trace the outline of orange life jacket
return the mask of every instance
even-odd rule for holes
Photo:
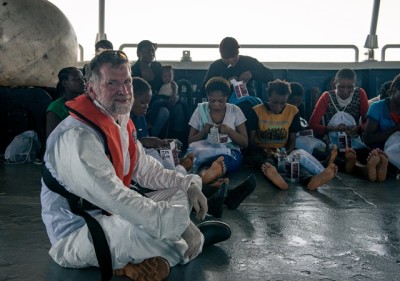
[[[119,129],[111,118],[100,110],[89,97],[84,94],[65,103],[70,112],[71,116],[89,125],[101,133],[105,142],[105,152],[114,167],[116,174],[123,182],[125,186],[129,187],[130,185],[133,172],[136,162],[136,151],[137,149],[134,136],[136,134],[136,130],[132,120],[129,120],[127,127],[129,136],[129,145],[130,165],[128,173],[124,176],[124,160]]]

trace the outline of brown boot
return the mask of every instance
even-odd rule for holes
[[[133,280],[138,281],[161,281],[166,279],[169,275],[170,271],[170,267],[168,261],[161,257],[154,257],[145,260],[139,264],[135,264],[129,263],[121,269],[114,270],[114,275],[119,276],[126,276]]]

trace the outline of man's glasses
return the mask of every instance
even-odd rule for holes
[[[113,65],[118,65],[122,64],[129,63],[128,57],[127,56],[123,51],[117,50],[105,50],[98,55],[94,57],[90,63],[90,69],[92,72],[95,68],[99,68],[102,65],[106,63],[110,63]]]

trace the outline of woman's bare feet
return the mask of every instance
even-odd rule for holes
[[[353,171],[357,161],[357,156],[355,150],[354,150],[351,148],[346,147],[345,152],[345,171],[346,173],[351,174]]]
[[[202,179],[202,183],[204,184],[208,184],[218,179],[224,175],[226,171],[226,169],[223,156],[220,156],[217,160],[216,159],[208,169],[204,170],[199,173]]]
[[[338,169],[336,165],[334,164],[330,164],[325,170],[318,174],[312,177],[310,181],[307,185],[307,188],[310,190],[316,190],[317,188],[330,181],[334,178],[337,173]]]
[[[262,171],[265,176],[275,185],[281,189],[284,190],[288,189],[288,185],[279,173],[278,173],[276,168],[269,163],[264,163],[261,168]]]
[[[192,168],[194,159],[194,154],[192,153],[190,153],[188,154],[180,160],[180,165],[181,165],[187,170],[185,171],[189,171]]]
[[[377,166],[377,180],[378,182],[382,182],[386,180],[387,174],[388,162],[388,158],[386,154],[381,150],[379,148],[378,152],[380,160],[379,164]]]
[[[377,149],[373,149],[369,154],[367,158],[367,165],[366,163],[367,171],[367,177],[369,181],[376,181],[377,179],[377,167],[380,162],[380,158]]]
[[[327,167],[328,167],[332,164],[333,164],[338,154],[337,146],[334,144],[332,149],[330,155],[329,161]]]

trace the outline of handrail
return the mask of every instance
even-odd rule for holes
[[[79,52],[79,61],[83,61],[84,57],[84,50],[82,45],[80,44],[78,44]]]
[[[392,48],[400,48],[400,44],[389,44],[385,45],[383,48],[382,46],[381,55],[381,61],[385,61],[386,51],[387,49]]]
[[[282,48],[287,49],[353,49],[355,52],[355,62],[359,62],[359,48],[355,45],[342,45],[320,44],[262,44],[241,44],[240,47],[243,48],[253,48],[262,49],[260,48],[269,49],[278,49]],[[219,44],[157,44],[157,47],[164,48],[219,48]],[[125,48],[136,48],[138,44],[125,43],[127,44],[122,44],[119,48],[119,50],[123,50]]]

